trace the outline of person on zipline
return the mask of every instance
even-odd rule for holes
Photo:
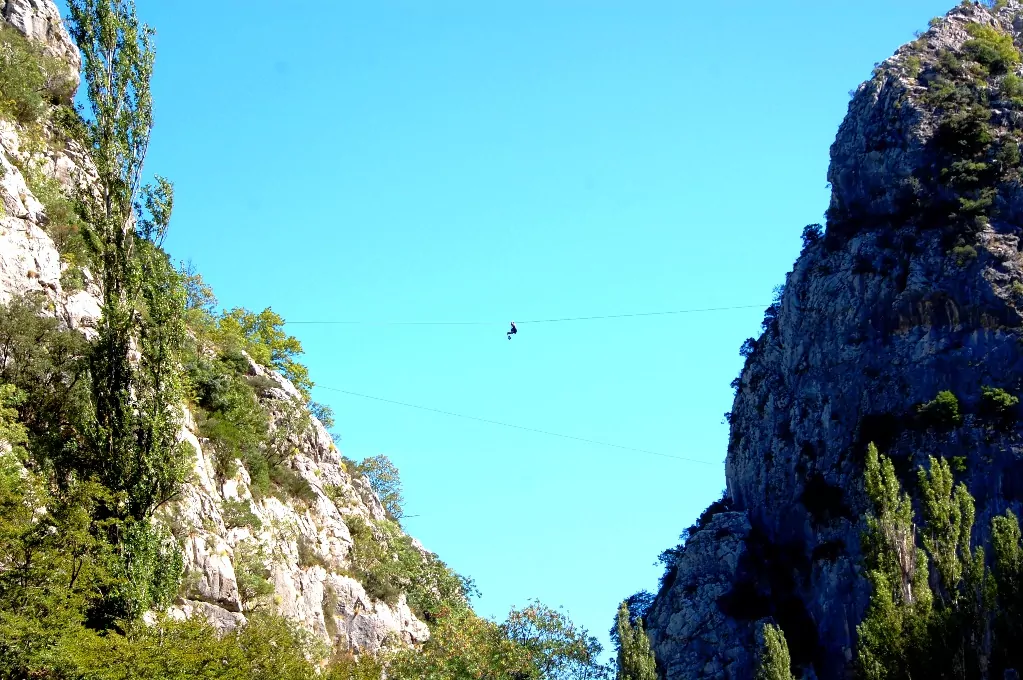
[[[512,336],[518,332],[516,326],[514,322],[511,322],[511,327],[507,334],[507,338],[510,340]]]

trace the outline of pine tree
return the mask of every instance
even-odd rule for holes
[[[778,627],[770,623],[766,623],[762,627],[760,633],[762,639],[758,653],[756,680],[794,680],[791,670],[790,656],[786,640],[783,631]]]
[[[634,626],[630,621],[630,614],[627,604],[624,600],[620,605],[617,615],[616,624],[618,647],[616,680],[657,680],[656,663],[649,638],[644,630],[642,620],[637,619]]]

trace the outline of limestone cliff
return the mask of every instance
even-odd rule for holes
[[[844,678],[854,654],[856,628],[870,595],[859,568],[859,541],[865,502],[862,488],[863,454],[872,440],[908,474],[929,455],[963,458],[965,481],[978,502],[974,541],[985,543],[991,516],[1023,502],[1023,429],[990,421],[981,408],[982,388],[990,386],[1018,395],[1023,387],[1023,185],[1019,172],[1023,119],[1019,61],[984,51],[989,41],[1008,34],[1017,49],[1023,41],[1023,4],[1010,0],[993,9],[967,3],[932,21],[930,29],[877,67],[871,79],[857,89],[831,150],[830,180],[833,192],[825,235],[809,228],[804,249],[785,282],[784,292],[765,315],[763,336],[743,346],[747,360],[737,383],[726,466],[727,496],[701,517],[668,573],[647,620],[658,660],[667,678],[750,678],[756,622],[772,616],[788,636],[794,663],[811,677]],[[916,407],[948,389],[958,397],[965,415],[958,427],[935,428],[919,421]]]
[[[184,549],[185,577],[172,613],[178,617],[200,612],[222,627],[238,626],[253,605],[272,606],[339,648],[374,651],[386,642],[413,644],[428,639],[429,629],[412,612],[403,593],[391,605],[370,596],[352,573],[353,538],[349,528],[356,521],[362,526],[384,519],[386,513],[366,480],[348,468],[324,427],[314,417],[303,433],[292,435],[292,454],[284,463],[311,486],[312,495],[305,498],[254,497],[243,465],[233,477],[225,480],[214,474],[213,454],[186,408],[181,436],[195,448],[194,470],[179,499],[160,510],[159,519],[169,527]],[[51,303],[46,308],[68,326],[89,335],[101,309],[97,289],[86,270],[70,290],[66,276],[72,266],[62,258],[46,229],[49,220],[42,202],[33,193],[27,170],[66,187],[93,175],[87,153],[54,128],[33,129],[0,119],[0,303],[27,292],[43,292]],[[65,60],[77,83],[80,58],[51,0],[9,0],[0,3],[0,16],[30,38],[44,42],[47,53]],[[289,399],[299,399],[299,392],[282,376],[250,361],[249,375],[263,378],[262,402],[279,426]],[[273,586],[271,595],[246,599],[238,579],[243,569]]]

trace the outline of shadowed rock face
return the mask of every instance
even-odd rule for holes
[[[1021,43],[1023,4],[1011,2],[999,11],[961,6],[877,68],[873,77],[858,88],[833,145],[828,176],[833,188],[826,237],[810,241],[787,277],[784,292],[765,319],[765,330],[746,362],[733,407],[726,472],[730,511],[716,515],[693,534],[651,609],[647,626],[666,678],[752,678],[751,646],[757,621],[772,616],[786,632],[795,662],[822,678],[843,678],[855,654],[855,630],[870,596],[859,567],[859,540],[865,503],[861,481],[866,444],[872,441],[893,457],[906,479],[928,456],[965,457],[965,481],[978,502],[974,541],[986,543],[991,517],[1023,501],[1023,440],[1020,427],[992,421],[979,408],[984,385],[1019,394],[1023,386],[1023,256],[1020,252],[1023,194],[1017,160],[994,171],[999,153],[1010,154],[1023,137],[1023,105],[1000,99],[1001,74],[973,75],[991,138],[976,158],[990,153],[991,177],[975,183],[949,183],[947,169],[955,162],[949,137],[950,113],[935,99],[942,75],[940,60],[951,54],[970,65],[969,24],[996,27]],[[928,428],[916,415],[916,407],[943,390],[955,393],[965,414],[960,427]],[[985,210],[962,210],[959,195],[977,196],[984,186],[996,189]]]

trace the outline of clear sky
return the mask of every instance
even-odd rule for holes
[[[315,389],[314,397],[336,409],[341,451],[354,459],[385,453],[400,467],[407,495],[407,529],[483,590],[477,611],[498,617],[532,597],[564,608],[605,642],[619,600],[640,589],[657,589],[656,559],[722,490],[731,381],[741,367],[740,343],[758,332],[763,309],[798,253],[801,227],[824,219],[828,149],[847,107],[850,89],[954,0],[794,0],[713,2],[573,0],[498,2],[415,0],[222,1],[186,7],[166,0],[139,0],[139,13],[157,29],[156,124],[148,168],[174,180],[177,192],[169,249],[176,259],[191,258],[226,306],[271,307],[289,320],[494,321],[490,326],[292,326],[317,384],[513,424],[708,461],[702,465],[534,434]],[[511,342],[503,335],[508,321],[749,305],[755,309],[523,326]]]

